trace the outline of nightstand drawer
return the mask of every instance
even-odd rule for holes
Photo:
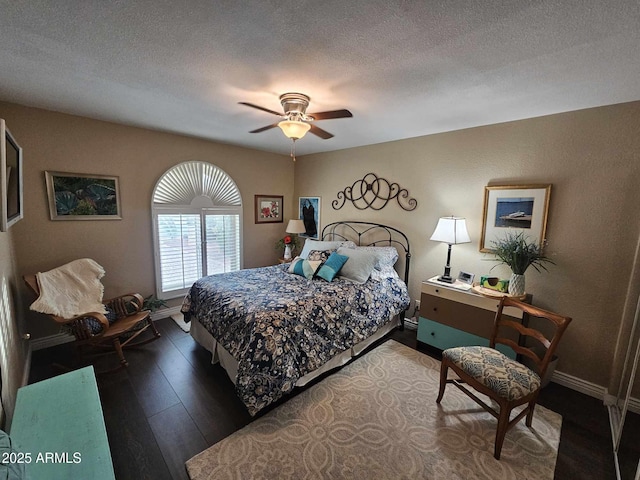
[[[421,303],[420,314],[421,316],[448,326],[480,337],[489,338],[492,332],[495,313],[484,309],[477,308],[474,306],[449,299],[423,293],[421,297]]]
[[[423,281],[421,290],[422,296],[429,295],[459,303],[465,304],[473,307],[495,313],[500,303],[500,298],[492,298],[481,296],[469,291],[458,290],[451,287],[445,287],[433,284]],[[504,314],[520,319],[522,318],[522,311],[512,307],[508,307],[504,309]]]
[[[420,317],[419,319],[417,339],[421,342],[443,350],[450,348],[461,346],[488,346],[489,342],[487,338],[482,337],[450,327],[434,321]],[[512,349],[503,345],[497,345],[497,349],[511,358],[515,359],[516,355]]]

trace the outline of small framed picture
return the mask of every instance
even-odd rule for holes
[[[320,237],[320,217],[321,197],[299,197],[299,219],[303,220],[306,231],[304,234],[300,234],[300,236],[318,240]]]
[[[283,223],[283,196],[271,195],[254,195],[255,203],[255,224],[266,223]]]
[[[463,271],[460,271],[458,275],[457,280],[466,284],[472,285],[475,277],[475,274]]]

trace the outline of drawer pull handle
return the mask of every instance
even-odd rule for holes
[[[433,310],[435,312],[439,311],[438,310],[437,307],[434,307]]]
[[[435,289],[435,292],[438,293],[440,292],[439,289]]]
[[[431,332],[431,336],[435,336],[435,332]]]

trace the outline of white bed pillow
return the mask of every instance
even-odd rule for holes
[[[396,248],[392,246],[356,246],[355,248],[358,250],[371,252],[375,255],[378,260],[375,267],[376,269],[381,270],[386,267],[393,267],[398,259],[398,252]]]
[[[321,250],[319,251],[328,250],[335,251],[341,247],[348,247],[352,248],[355,247],[355,243],[350,241],[319,241],[310,239],[306,239],[304,246],[299,256],[305,260],[308,256],[309,252],[313,250]]]
[[[368,280],[378,261],[378,257],[373,252],[351,248],[341,247],[337,249],[337,253],[348,257],[349,259],[343,266],[338,275],[340,277],[359,284],[363,284]]]
[[[399,276],[394,267],[385,266],[379,269],[375,267],[371,274],[371,279],[378,282],[388,278],[395,278],[401,280]]]

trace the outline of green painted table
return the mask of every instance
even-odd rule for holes
[[[87,367],[23,387],[19,389],[10,433],[14,449],[23,453],[29,480],[68,480],[73,479],[114,480],[115,476],[93,367]]]

